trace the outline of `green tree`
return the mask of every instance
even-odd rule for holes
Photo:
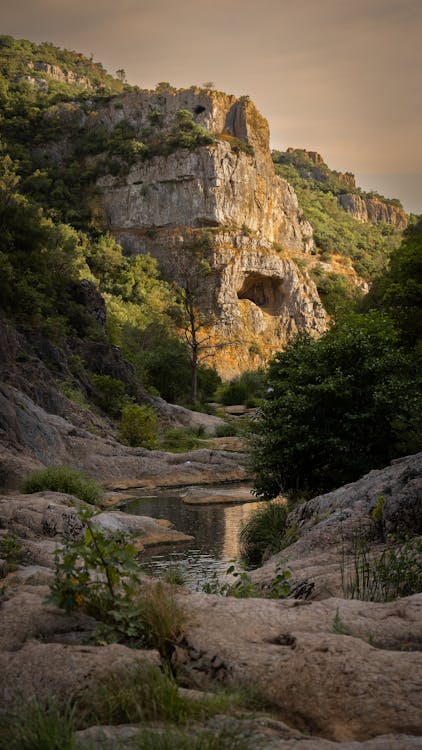
[[[421,432],[422,399],[414,360],[409,353],[399,347],[397,334],[390,319],[382,313],[372,311],[366,315],[352,314],[336,325],[317,341],[301,337],[292,342],[286,351],[277,354],[270,364],[268,380],[270,392],[252,428],[252,444],[251,461],[256,478],[256,493],[267,500],[281,493],[299,493],[306,495],[328,490],[354,480],[371,469],[381,467],[397,456],[416,451],[422,447]]]

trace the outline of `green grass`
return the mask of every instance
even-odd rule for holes
[[[256,510],[242,528],[240,533],[241,551],[242,558],[248,565],[259,565],[262,561],[265,554],[274,554],[279,551],[284,547],[284,537],[288,511],[287,504],[277,501],[271,501]]]
[[[146,662],[139,662],[133,670],[120,670],[106,676],[93,694],[87,697],[87,708],[82,712],[84,724],[94,723],[113,724],[160,721],[185,726],[195,721],[203,721],[217,714],[229,712],[245,704],[242,693],[217,692],[213,695],[195,699],[188,698],[181,693],[176,682],[169,672],[163,672],[157,667]]]
[[[57,467],[50,467],[40,470],[34,472],[26,478],[23,484],[23,492],[29,494],[44,491],[51,491],[71,494],[83,501],[87,503],[95,505],[99,504],[103,497],[104,491],[96,481],[91,479],[78,471],[66,466],[59,466]]]
[[[364,533],[358,531],[353,535],[352,544],[352,557],[353,563],[350,570],[346,570],[346,561],[344,556],[341,566],[342,591],[345,598],[367,601],[386,602],[402,597],[422,592],[422,542],[421,538],[409,539],[397,545],[387,547],[382,554],[376,557],[371,553]]]
[[[205,446],[204,440],[199,439],[204,436],[204,431],[199,428],[196,430],[189,428],[174,428],[166,432],[160,443],[160,448],[163,450],[176,453],[181,453],[201,448]]]
[[[145,645],[157,649],[163,657],[169,656],[169,651],[178,638],[186,618],[185,612],[177,602],[168,587],[159,582],[157,584],[144,588],[134,602],[136,607],[139,627],[145,635]]]
[[[69,705],[63,708],[53,702],[46,705],[34,703],[15,717],[9,720],[5,726],[0,728],[0,750],[79,750],[80,746],[77,742],[74,733],[74,711]]]
[[[141,750],[252,750],[257,746],[252,744],[251,740],[239,735],[237,730],[222,729],[217,731],[202,730],[197,729],[195,734],[192,730],[187,731],[173,730],[167,728],[163,732],[155,730],[145,729],[139,733],[137,746]]]

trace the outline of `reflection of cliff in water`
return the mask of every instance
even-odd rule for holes
[[[192,541],[170,545],[155,546],[142,552],[141,560],[145,568],[156,574],[163,573],[170,565],[177,565],[184,569],[190,588],[199,587],[215,573],[222,575],[228,566],[228,560],[239,556],[239,534],[242,524],[248,519],[255,508],[260,504],[256,502],[232,505],[202,505],[194,506],[184,504],[178,495],[165,494],[153,498],[137,499],[126,504],[124,508],[128,513],[170,520],[176,529],[195,537]]]

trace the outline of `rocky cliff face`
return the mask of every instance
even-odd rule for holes
[[[360,195],[355,193],[346,193],[338,196],[338,201],[342,208],[353,215],[355,219],[364,222],[384,223],[391,224],[399,229],[405,229],[408,222],[406,213],[402,207],[383,200],[375,196]]]
[[[326,328],[326,317],[311,279],[302,277],[288,251],[309,252],[313,247],[312,229],[303,216],[293,189],[287,182],[275,174],[270,152],[268,124],[247,98],[237,99],[219,92],[191,89],[177,92],[130,94],[118,97],[98,111],[97,118],[110,132],[119,122],[126,121],[141,138],[151,130],[150,124],[159,120],[162,134],[174,125],[176,114],[182,109],[191,112],[195,121],[215,136],[215,142],[195,149],[179,148],[168,155],[136,162],[124,176],[108,174],[99,180],[104,214],[109,227],[127,249],[134,253],[151,252],[172,276],[174,255],[194,233],[212,229],[212,265],[218,273],[212,275],[206,297],[213,307],[217,318],[211,334],[218,347],[214,363],[224,377],[232,377],[245,369],[259,366],[271,352],[284,346],[292,333],[305,329],[317,336]]]

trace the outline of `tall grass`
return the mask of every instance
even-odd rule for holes
[[[418,538],[406,541],[393,547],[389,546],[378,558],[371,555],[365,535],[362,531],[356,531],[352,538],[352,565],[350,570],[346,569],[346,559],[344,554],[341,566],[342,591],[345,598],[356,599],[367,601],[384,602],[391,601],[399,597],[411,595],[422,591],[422,540]]]
[[[267,503],[254,511],[249,520],[245,523],[240,532],[241,554],[242,559],[249,565],[258,565],[262,562],[264,555],[274,554],[284,548],[283,539],[285,531],[288,512],[287,504],[275,500]]]
[[[23,487],[23,493],[33,493],[43,491],[48,491],[61,492],[73,495],[83,501],[95,505],[99,504],[103,497],[104,492],[100,485],[94,480],[86,476],[82,473],[67,466],[57,466],[35,471],[24,480]]]
[[[4,728],[0,729],[0,750],[80,750],[74,734],[74,711],[70,706],[62,707],[53,702],[46,705],[33,703],[17,717],[13,717]]]

